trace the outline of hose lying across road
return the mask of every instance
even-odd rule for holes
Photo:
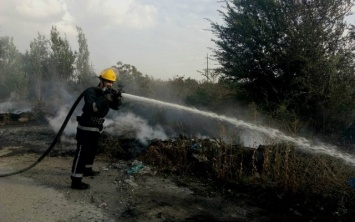
[[[65,120],[62,125],[55,138],[49,147],[34,163],[27,167],[13,172],[1,173],[0,172],[0,177],[4,177],[13,175],[21,173],[26,171],[34,167],[35,166],[47,156],[53,149],[56,144],[60,138],[72,114],[83,96],[85,91],[83,91],[74,103],[67,115]]]

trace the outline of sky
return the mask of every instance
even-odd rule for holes
[[[167,80],[179,76],[200,80],[205,78],[198,71],[218,66],[217,62],[206,58],[213,54],[211,48],[216,48],[212,40],[215,37],[210,30],[211,26],[207,19],[220,24],[222,19],[218,11],[222,9],[223,5],[219,0],[0,0],[0,36],[8,36],[13,37],[14,43],[21,53],[29,49],[30,42],[37,38],[38,34],[45,35],[48,39],[52,26],[56,26],[60,33],[67,38],[73,50],[78,48],[76,26],[81,27],[88,43],[92,65],[96,73],[119,62],[135,66],[140,72],[156,79]]]

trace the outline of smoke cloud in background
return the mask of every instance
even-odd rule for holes
[[[105,123],[107,132],[113,135],[121,136],[125,134],[131,134],[143,144],[148,145],[149,140],[158,139],[164,140],[168,139],[168,137],[160,125],[150,126],[146,120],[139,117],[132,113],[121,113],[113,119],[106,119]]]
[[[246,130],[240,135],[240,138],[242,143],[245,147],[258,148],[260,144],[261,145],[266,144],[267,139],[262,135],[256,132],[253,132]]]
[[[255,132],[244,131],[235,137],[233,133],[237,128],[234,126],[229,126],[222,134],[219,126],[225,124],[218,120],[208,118],[177,109],[172,109],[152,103],[144,103],[137,101],[123,98],[125,102],[119,111],[110,110],[109,115],[105,118],[106,132],[113,135],[118,136],[129,137],[138,139],[141,143],[146,144],[149,140],[156,139],[165,140],[169,138],[175,138],[183,134],[187,138],[217,138],[227,142],[233,143],[237,140],[246,146],[251,147],[255,147],[263,142]],[[43,94],[43,100],[46,105],[46,109],[52,113],[45,117],[54,132],[59,131],[70,109],[79,95],[81,91],[72,92],[68,90],[65,83],[58,84],[50,83]],[[0,113],[17,112],[31,112],[31,104],[24,102],[5,102],[0,104]],[[83,104],[83,98],[76,108],[65,128],[62,134],[71,137],[75,135],[77,126],[76,117],[80,115]],[[170,92],[165,92],[168,96]],[[15,101],[10,98],[9,101]]]
[[[139,117],[132,113],[119,113],[116,117],[112,118],[105,118],[105,132],[115,136],[130,136],[139,140],[143,144],[147,145],[149,140],[158,139],[164,140],[168,139],[168,137],[161,126],[158,125],[154,126],[149,126],[147,121]],[[63,107],[58,110],[57,114],[53,117],[46,117],[52,129],[57,132],[59,131],[69,111],[69,107]],[[77,121],[74,117],[73,119],[74,113],[72,117],[68,122],[66,127],[63,133],[68,136],[72,136],[76,134]],[[111,110],[110,112],[115,112]]]
[[[227,132],[221,133],[219,127],[222,123],[213,119],[209,119],[198,115],[193,115],[183,111],[166,109],[161,107],[160,108],[153,104],[148,105],[146,104],[137,103],[133,106],[130,106],[131,109],[127,109],[116,111],[110,110],[109,114],[105,119],[105,131],[111,135],[115,136],[135,138],[145,145],[151,140],[155,139],[166,140],[170,137],[177,137],[177,134],[182,132],[189,137],[200,138],[206,138],[211,137],[221,139],[226,142],[233,143],[237,140],[248,147],[256,147],[264,142],[264,140],[260,134],[246,130],[242,131],[239,130],[236,137],[233,137],[233,130],[235,130],[235,126],[231,126],[226,129]],[[70,107],[68,106],[63,106],[58,111],[54,117],[46,117],[51,127],[55,132],[59,131],[69,111]],[[75,116],[80,115],[82,104],[79,104],[68,122],[63,134],[69,136],[75,136],[77,124]],[[162,126],[155,116],[158,113],[164,116],[163,120],[167,121],[169,123],[175,123],[180,125],[181,131],[172,128],[169,124]],[[166,133],[166,130],[170,132],[170,134]],[[146,111],[150,109],[150,113]]]
[[[64,106],[62,106],[54,117],[46,117],[47,120],[51,128],[56,132],[58,132],[63,124],[68,114],[70,107]],[[69,136],[74,135],[76,134],[76,130],[77,124],[76,120],[73,116],[75,116],[73,112],[72,119],[70,118],[63,132],[63,134]]]
[[[10,97],[1,103],[0,104],[0,113],[14,113],[16,114],[26,112],[31,112],[32,110],[31,105],[24,101],[17,101],[16,99],[16,95],[13,93],[11,93]]]
[[[263,135],[257,132],[246,129],[224,121],[218,118],[219,115],[215,115],[217,118],[208,117],[177,108],[172,108],[168,106],[163,106],[164,102],[160,101],[159,104],[154,102],[153,100],[143,102],[139,100],[133,100],[129,99],[124,109],[127,109],[134,113],[141,118],[146,119],[150,125],[158,124],[162,126],[169,138],[176,138],[182,136],[195,139],[214,138],[219,139],[227,143],[234,144],[242,144],[247,147],[251,147],[255,148],[264,143],[269,140]]]
[[[134,114],[128,109],[118,111],[110,110],[108,115],[105,118],[105,132],[106,132],[115,136],[124,136],[138,139],[143,144],[147,144],[148,141],[154,139],[159,139],[166,140],[168,137],[161,126],[157,123],[149,124],[147,120]],[[65,87],[56,87],[58,88],[52,91],[48,90],[46,94],[48,96],[51,94],[57,95],[54,99],[55,101],[52,100],[58,107],[53,116],[46,116],[46,119],[53,131],[58,132],[66,118],[70,109],[76,99],[74,94],[68,92]],[[64,135],[69,136],[75,136],[77,125],[76,116],[80,116],[82,112],[81,110],[84,104],[83,98],[77,106],[66,126],[63,132]],[[60,93],[55,93],[56,90]]]
[[[165,140],[169,138],[176,138],[182,134],[188,138],[217,138],[229,143],[240,142],[248,147],[256,147],[261,144],[264,144],[265,140],[255,132],[245,131],[241,131],[235,138],[233,133],[237,128],[234,126],[229,126],[222,134],[220,126],[224,124],[217,120],[208,118],[177,109],[171,109],[152,103],[144,103],[132,100],[126,100],[122,108],[118,111],[111,110],[105,119],[106,132],[113,135],[118,136],[135,138],[143,144],[147,144],[148,140],[157,139]],[[69,93],[64,87],[58,89],[60,93],[56,93],[57,97],[51,100],[51,104],[55,104],[54,108],[57,111],[52,111],[53,115],[45,117],[53,131],[57,133],[60,129],[71,107],[77,98],[75,93]],[[0,104],[0,113],[13,113],[17,114],[32,111],[31,105],[26,102],[11,102],[10,98],[9,100]],[[64,136],[73,137],[76,133],[76,129],[77,125],[76,116],[81,115],[81,110],[84,103],[82,99],[74,111],[63,132]]]
[[[17,114],[25,112],[31,112],[32,110],[28,104],[20,102],[12,102],[8,101],[6,102],[0,103],[0,113],[13,113]]]

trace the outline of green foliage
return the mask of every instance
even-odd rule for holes
[[[5,97],[10,97],[12,94],[12,99],[16,99],[23,98],[27,95],[28,91],[28,75],[22,70],[23,64],[23,59],[21,53],[17,49],[13,42],[13,39],[9,37],[0,37],[0,97],[4,98]]]
[[[45,36],[38,33],[38,37],[30,43],[30,50],[26,52],[25,58],[26,62],[25,70],[29,74],[30,80],[30,93],[35,96],[36,101],[41,102],[42,100],[42,95],[45,85],[43,81],[48,80],[49,68],[49,41],[45,37]]]
[[[83,89],[91,85],[91,80],[94,75],[93,69],[90,65],[90,53],[88,47],[87,40],[85,36],[85,35],[80,27],[77,27],[78,34],[77,38],[78,38],[79,49],[76,55],[76,62],[75,60],[76,68],[74,78],[75,81],[76,79],[78,84],[79,83]]]
[[[338,0],[290,1],[262,0],[236,0],[234,1],[226,1],[226,10],[221,13],[225,23],[221,25],[211,22],[213,33],[218,37],[214,41],[217,47],[215,51],[216,57],[221,65],[219,72],[223,81],[233,83],[240,96],[247,102],[254,101],[265,110],[271,112],[283,104],[287,110],[300,116],[303,120],[312,122],[315,129],[329,130],[332,121],[343,121],[346,116],[354,107],[354,103],[351,98],[354,93],[354,55],[344,19],[345,15],[350,11],[353,2],[349,0],[345,1]],[[341,119],[332,119],[335,114]]]
[[[61,37],[59,32],[55,26],[53,26],[50,33],[51,52],[50,54],[51,64],[53,67],[50,72],[54,74],[54,77],[65,82],[69,81],[73,76],[74,68],[75,55],[71,48],[67,39]]]
[[[213,96],[208,94],[208,89],[199,86],[195,91],[193,94],[187,96],[186,101],[187,104],[196,106],[197,107],[201,106],[204,107],[208,107],[211,101],[211,100],[210,96]]]
[[[65,37],[63,38],[55,26],[53,26],[50,33],[50,41],[43,35],[39,33],[37,37],[30,43],[30,47],[25,54],[21,54],[16,48],[11,37],[0,37],[0,95],[2,99],[11,96],[12,99],[20,98],[22,99],[27,98],[34,101],[38,104],[44,104],[44,106],[48,106],[47,102],[59,105],[62,98],[62,90],[65,90],[65,87],[72,87],[72,90],[79,90],[92,84],[91,78],[94,74],[92,69],[89,65],[89,52],[85,36],[80,28],[77,26],[79,49],[78,58],[76,61],[76,54],[72,51],[68,41]],[[81,84],[81,88],[74,84],[78,82]],[[76,62],[76,68],[74,65],[75,60]]]
[[[125,92],[137,95],[148,97],[151,95],[151,84],[152,80],[149,76],[145,75],[145,76],[139,71],[138,71],[136,67],[129,64],[124,64],[121,62],[117,62],[117,65],[112,67],[114,67],[118,70],[119,74],[119,78],[118,83],[123,88]]]
[[[192,93],[198,86],[198,82],[190,78],[185,79],[185,77],[183,76],[177,76],[172,79],[171,79],[167,82],[168,86],[168,90],[167,88],[166,93],[167,94],[170,101],[173,101],[180,104],[184,104],[187,96],[192,94]]]

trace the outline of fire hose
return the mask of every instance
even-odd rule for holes
[[[56,135],[56,136],[46,151],[33,163],[27,167],[26,167],[22,169],[11,172],[4,173],[0,173],[0,177],[4,177],[22,173],[32,168],[38,164],[40,162],[52,151],[56,144],[59,140],[72,114],[76,108],[83,96],[85,91],[83,91],[78,97],[72,106],[65,119],[60,129]],[[99,89],[102,90],[101,88],[95,87],[95,89]]]

